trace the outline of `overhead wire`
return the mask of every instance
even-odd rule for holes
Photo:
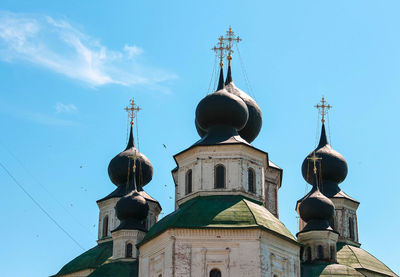
[[[242,70],[242,73],[248,90],[251,96],[256,100],[256,98],[249,80],[245,66],[241,56],[239,48],[237,44],[237,43],[235,44],[238,55],[240,62]]]
[[[85,226],[71,213],[69,211],[61,201],[56,198],[53,193],[52,193],[36,178],[22,161],[10,150],[0,141],[0,145],[13,157],[31,178],[38,185],[61,207],[75,222],[91,236],[93,235],[92,231],[86,226]]]
[[[5,166],[1,161],[0,165],[7,174],[22,191],[27,195],[42,212],[65,234],[80,248],[85,251],[85,248],[67,231],[43,208],[38,201],[36,201],[34,197],[23,187],[13,175]]]

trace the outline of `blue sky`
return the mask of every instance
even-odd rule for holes
[[[280,218],[293,233],[298,232],[295,204],[309,189],[302,177],[300,170],[303,159],[315,146],[320,127],[314,106],[323,94],[333,107],[329,115],[328,131],[332,146],[346,157],[350,172],[340,188],[362,203],[357,211],[361,246],[400,273],[399,239],[400,217],[397,212],[400,189],[397,173],[400,153],[396,140],[399,136],[398,119],[400,80],[400,22],[398,1],[251,1],[120,1],[116,4],[109,1],[15,1],[3,0],[0,4],[0,125],[3,131],[0,140],[0,160],[31,195],[85,250],[94,246],[97,235],[98,211],[95,201],[115,189],[107,174],[108,162],[125,147],[127,132],[127,116],[123,109],[133,96],[142,108],[138,118],[140,150],[153,162],[154,180],[144,188],[161,203],[165,215],[173,210],[174,186],[170,172],[175,166],[172,156],[195,142],[198,138],[193,122],[196,105],[208,92],[215,59],[210,49],[230,25],[243,39],[240,45],[240,54],[251,85],[245,81],[238,53],[234,53],[233,74],[236,85],[255,98],[263,111],[264,126],[253,145],[268,152],[270,159],[284,169],[283,185],[279,193]],[[23,192],[4,171],[0,170],[3,199],[0,203],[4,221],[0,233],[3,250],[0,254],[3,276],[47,276],[55,273],[67,262],[83,251],[50,220]]]

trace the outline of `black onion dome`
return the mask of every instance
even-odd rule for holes
[[[250,143],[257,137],[261,129],[262,125],[262,113],[260,108],[254,99],[240,89],[236,87],[232,79],[231,70],[230,65],[228,68],[228,72],[225,84],[225,89],[229,92],[241,98],[245,103],[248,109],[249,115],[248,120],[246,124],[243,129],[238,132],[241,137]]]
[[[347,163],[344,157],[330,146],[327,139],[325,129],[325,124],[322,125],[321,136],[320,141],[318,147],[305,158],[302,165],[302,174],[305,180],[311,185],[315,185],[314,175],[313,170],[313,162],[307,158],[312,156],[314,152],[317,157],[321,158],[320,162],[318,162],[317,167],[318,176],[321,183],[321,190],[325,195],[339,192],[338,184],[342,182],[346,178],[348,170]],[[322,176],[320,173],[321,170]]]
[[[208,132],[212,127],[221,126],[230,127],[235,129],[238,131],[244,128],[248,119],[248,110],[244,101],[240,98],[230,93],[224,88],[223,77],[223,72],[221,67],[220,80],[217,91],[208,95],[200,101],[196,109],[196,119],[195,121],[200,129]]]
[[[139,191],[144,186],[151,181],[153,173],[153,167],[149,159],[144,155],[137,150],[134,144],[132,126],[130,130],[130,135],[127,147],[124,151],[120,153],[111,160],[108,167],[108,173],[111,180],[116,186],[127,185],[128,183],[128,168],[129,170],[129,176],[136,176],[136,182]],[[136,174],[133,173],[133,166],[135,162],[136,169]],[[133,160],[136,155],[136,162]]]
[[[334,214],[334,205],[332,201],[319,191],[319,189],[314,189],[309,196],[302,201],[299,207],[300,216],[303,221],[308,222],[312,220],[329,220]]]
[[[120,198],[115,207],[116,214],[118,218],[121,222],[120,225],[115,230],[124,229],[137,229],[144,230],[144,220],[147,218],[149,210],[149,206],[145,198],[139,194],[136,190],[134,190],[123,197]]]

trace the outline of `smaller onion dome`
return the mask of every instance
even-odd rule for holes
[[[248,109],[249,113],[248,120],[244,128],[239,131],[239,135],[248,142],[251,143],[258,135],[261,129],[262,125],[262,113],[260,108],[254,99],[244,92],[235,86],[232,77],[231,71],[231,67],[229,64],[228,68],[228,72],[225,84],[225,88],[228,92],[233,94],[241,98],[245,103]]]
[[[245,103],[241,98],[230,93],[224,88],[223,77],[221,77],[217,91],[208,95],[200,101],[196,109],[196,117],[195,121],[197,130],[202,130],[207,133],[206,137],[209,136],[215,138],[218,132],[218,136],[226,138],[238,135],[238,131],[244,128],[248,119],[248,109]],[[223,71],[221,67],[220,76],[223,76]]]
[[[131,125],[130,131],[130,135],[128,143],[126,149],[113,158],[110,162],[108,168],[108,173],[111,180],[116,186],[126,185],[130,183],[127,176],[134,176],[133,169],[134,164],[136,168],[136,182],[139,191],[148,183],[151,181],[153,174],[153,167],[149,159],[143,154],[139,152],[136,148],[134,144],[133,131]]]
[[[315,185],[314,187],[305,199],[301,202],[299,206],[299,210],[300,216],[303,221],[307,223],[301,232],[313,230],[333,230],[329,225],[329,221],[334,215],[334,205],[332,201],[323,194],[320,191]]]
[[[321,183],[321,189],[324,194],[329,197],[333,196],[340,191],[338,184],[342,182],[346,178],[348,170],[347,163],[344,157],[339,153],[332,148],[329,144],[326,136],[325,125],[323,124],[322,126],[320,139],[319,144],[316,149],[309,154],[304,160],[302,164],[302,174],[304,179],[311,185],[315,185],[315,181],[314,176],[312,163],[309,159],[314,153],[317,157],[321,158],[321,162],[319,167],[317,167],[318,176]]]
[[[115,207],[116,214],[118,218],[121,222],[120,224],[114,231],[122,229],[136,229],[146,231],[144,223],[148,215],[149,210],[149,206],[145,198],[139,194],[137,190],[133,190],[133,191],[123,197],[120,198]]]

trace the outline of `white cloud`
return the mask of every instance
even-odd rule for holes
[[[51,17],[38,16],[0,11],[0,60],[8,62],[28,62],[48,69],[73,79],[79,80],[95,87],[108,84],[117,84],[125,86],[140,85],[151,87],[161,87],[161,82],[176,78],[175,75],[164,71],[138,62],[135,58],[144,52],[140,47],[133,45],[125,45],[122,51],[110,50],[95,39],[83,33],[65,20],[57,20]]]
[[[76,113],[78,111],[77,107],[73,104],[64,104],[60,102],[57,102],[55,105],[55,109],[57,114],[60,113]]]
[[[130,46],[126,44],[124,47],[124,51],[126,51],[128,55],[129,58],[132,58],[143,53],[143,49],[139,48],[141,47],[134,46]]]

